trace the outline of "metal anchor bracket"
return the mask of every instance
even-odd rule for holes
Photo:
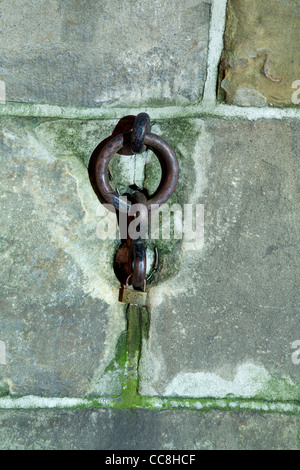
[[[145,242],[148,232],[149,212],[156,209],[166,202],[175,190],[179,175],[179,166],[175,152],[161,137],[151,133],[150,118],[147,113],[140,113],[135,118],[131,131],[119,134],[109,139],[101,149],[96,157],[95,170],[95,180],[102,200],[108,204],[113,212],[117,211],[118,221],[121,213],[126,213],[127,219],[127,229],[131,221],[136,221],[138,230],[134,236],[127,230],[126,236],[116,252],[114,266],[115,272],[121,284],[119,299],[121,302],[145,305],[146,299],[146,246]],[[162,172],[161,180],[155,193],[147,198],[143,190],[137,191],[128,199],[123,197],[110,186],[108,175],[108,165],[115,153],[122,153],[122,148],[126,146],[124,153],[128,154],[128,140],[131,144],[131,153],[139,154],[149,149],[156,155],[160,163]],[[154,269],[157,270],[157,251]],[[130,280],[132,289],[128,286]]]

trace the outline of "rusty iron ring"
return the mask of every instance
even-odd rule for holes
[[[150,124],[150,116],[146,113],[139,113],[135,118],[132,130],[131,141],[131,151],[135,154],[143,153],[146,149],[145,142],[145,138],[146,134],[150,133],[151,129]]]
[[[148,210],[150,211],[160,206],[166,202],[174,191],[178,182],[179,172],[178,160],[174,151],[167,143],[164,139],[150,132],[145,132],[143,140],[143,144],[148,149],[152,150],[158,158],[162,169],[162,178],[158,188],[153,195],[151,195],[148,201]],[[126,137],[128,133],[124,134],[120,134],[112,138],[100,151],[96,161],[95,170],[96,182],[102,197],[107,203],[122,212],[129,212],[131,203],[123,199],[119,195],[111,186],[108,179],[108,165],[115,153],[122,149]],[[111,209],[112,213],[115,210]]]

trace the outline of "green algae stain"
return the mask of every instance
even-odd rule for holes
[[[288,379],[283,378],[279,380],[271,379],[265,384],[263,388],[255,398],[265,400],[271,400],[287,402],[289,401],[300,400],[300,388],[298,384],[293,383]]]
[[[115,406],[117,408],[140,408],[145,407],[145,398],[139,395],[138,391],[139,387],[139,376],[138,372],[141,353],[142,338],[148,337],[149,327],[149,314],[146,308],[133,305],[129,305],[127,309],[127,344],[125,370],[123,378],[123,390],[120,399]]]

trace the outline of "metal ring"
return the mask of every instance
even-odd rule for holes
[[[162,179],[156,192],[148,199],[148,210],[150,211],[160,206],[166,202],[174,191],[176,187],[179,175],[179,167],[177,158],[173,149],[160,137],[151,133],[144,134],[144,145],[155,153],[160,162],[162,170]],[[115,153],[122,149],[126,134],[119,134],[111,139],[100,151],[97,158],[95,168],[96,183],[101,194],[104,200],[118,210],[122,212],[128,212],[132,203],[128,202],[125,203],[119,195],[111,186],[108,179],[108,166],[110,161]]]
[[[143,153],[146,149],[145,142],[145,138],[146,134],[150,133],[150,116],[146,113],[139,113],[136,117],[134,121],[132,132],[131,141],[131,151],[135,154]]]

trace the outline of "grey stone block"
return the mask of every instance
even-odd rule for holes
[[[192,251],[186,238],[177,254],[161,254],[162,263],[171,267],[165,278],[149,288],[151,322],[148,339],[144,339],[140,371],[140,392],[145,395],[186,396],[194,397],[227,396],[258,397],[268,399],[298,400],[300,395],[300,366],[292,361],[293,349],[292,344],[300,338],[299,321],[300,239],[299,123],[260,120],[255,122],[207,119],[190,121],[191,129],[186,133],[189,145],[179,133],[176,148],[180,157],[181,175],[177,192],[182,203],[204,204],[204,246]],[[171,133],[171,123],[160,123],[163,134]],[[178,260],[174,270],[172,256]],[[187,129],[187,121],[181,124]]]
[[[285,107],[299,106],[299,83],[300,78],[298,66],[300,58],[298,43],[300,38],[299,27],[300,11],[299,2],[291,0],[249,0],[245,2],[241,0],[227,0],[227,18],[224,39],[224,49],[221,60],[220,75],[220,96],[224,97],[226,103],[242,106],[254,106],[259,107],[270,106]]]
[[[143,105],[158,106],[187,104],[201,99],[206,76],[206,70],[210,13],[210,2],[202,0],[173,0],[152,2],[127,0],[103,0],[74,2],[69,0],[44,0],[25,2],[3,0],[1,6],[0,31],[0,79],[6,83],[6,101],[58,104],[64,106],[74,105],[83,106],[139,106]]]
[[[299,400],[299,365],[292,362],[292,343],[299,340],[299,292],[296,287],[299,280],[299,155],[298,123],[273,121],[231,122],[215,119],[184,120],[157,121],[151,128],[174,147],[180,162],[180,180],[170,203],[187,204],[205,204],[205,244],[197,250],[192,250],[187,240],[147,240],[150,247],[156,245],[159,251],[159,270],[149,288],[150,327],[148,341],[145,336],[140,364],[140,392],[145,395],[180,396],[240,396],[276,400]],[[120,393],[125,343],[124,331],[125,325],[124,307],[117,302],[118,283],[113,271],[112,261],[118,240],[98,240],[96,234],[98,201],[90,185],[86,169],[90,155],[99,142],[111,134],[117,122],[20,119],[2,118],[1,146],[2,164],[2,283],[3,287],[1,327],[1,394],[58,396],[115,395]],[[119,156],[116,176],[122,190],[143,176],[136,170],[137,157]],[[146,165],[145,186],[152,192],[158,184],[158,168],[152,157]]]
[[[290,416],[278,414],[264,414],[244,412],[230,412],[212,411],[208,413],[184,410],[159,412],[144,410],[116,410],[95,409],[91,410],[35,410],[1,411],[0,420],[0,449],[7,450],[170,450],[195,450],[299,450],[300,446],[299,436],[300,420],[299,416]],[[105,460],[105,452],[100,456]]]
[[[122,370],[118,365],[117,350],[122,342],[125,325],[124,306],[118,303],[118,282],[111,267],[117,240],[101,240],[95,235],[98,221],[97,210],[100,204],[90,185],[87,169],[80,159],[70,153],[66,155],[53,152],[46,141],[38,138],[38,120],[2,119],[0,135],[1,181],[1,301],[0,335],[2,353],[0,363],[0,394],[56,396],[82,396],[90,394],[117,394],[121,392]]]

